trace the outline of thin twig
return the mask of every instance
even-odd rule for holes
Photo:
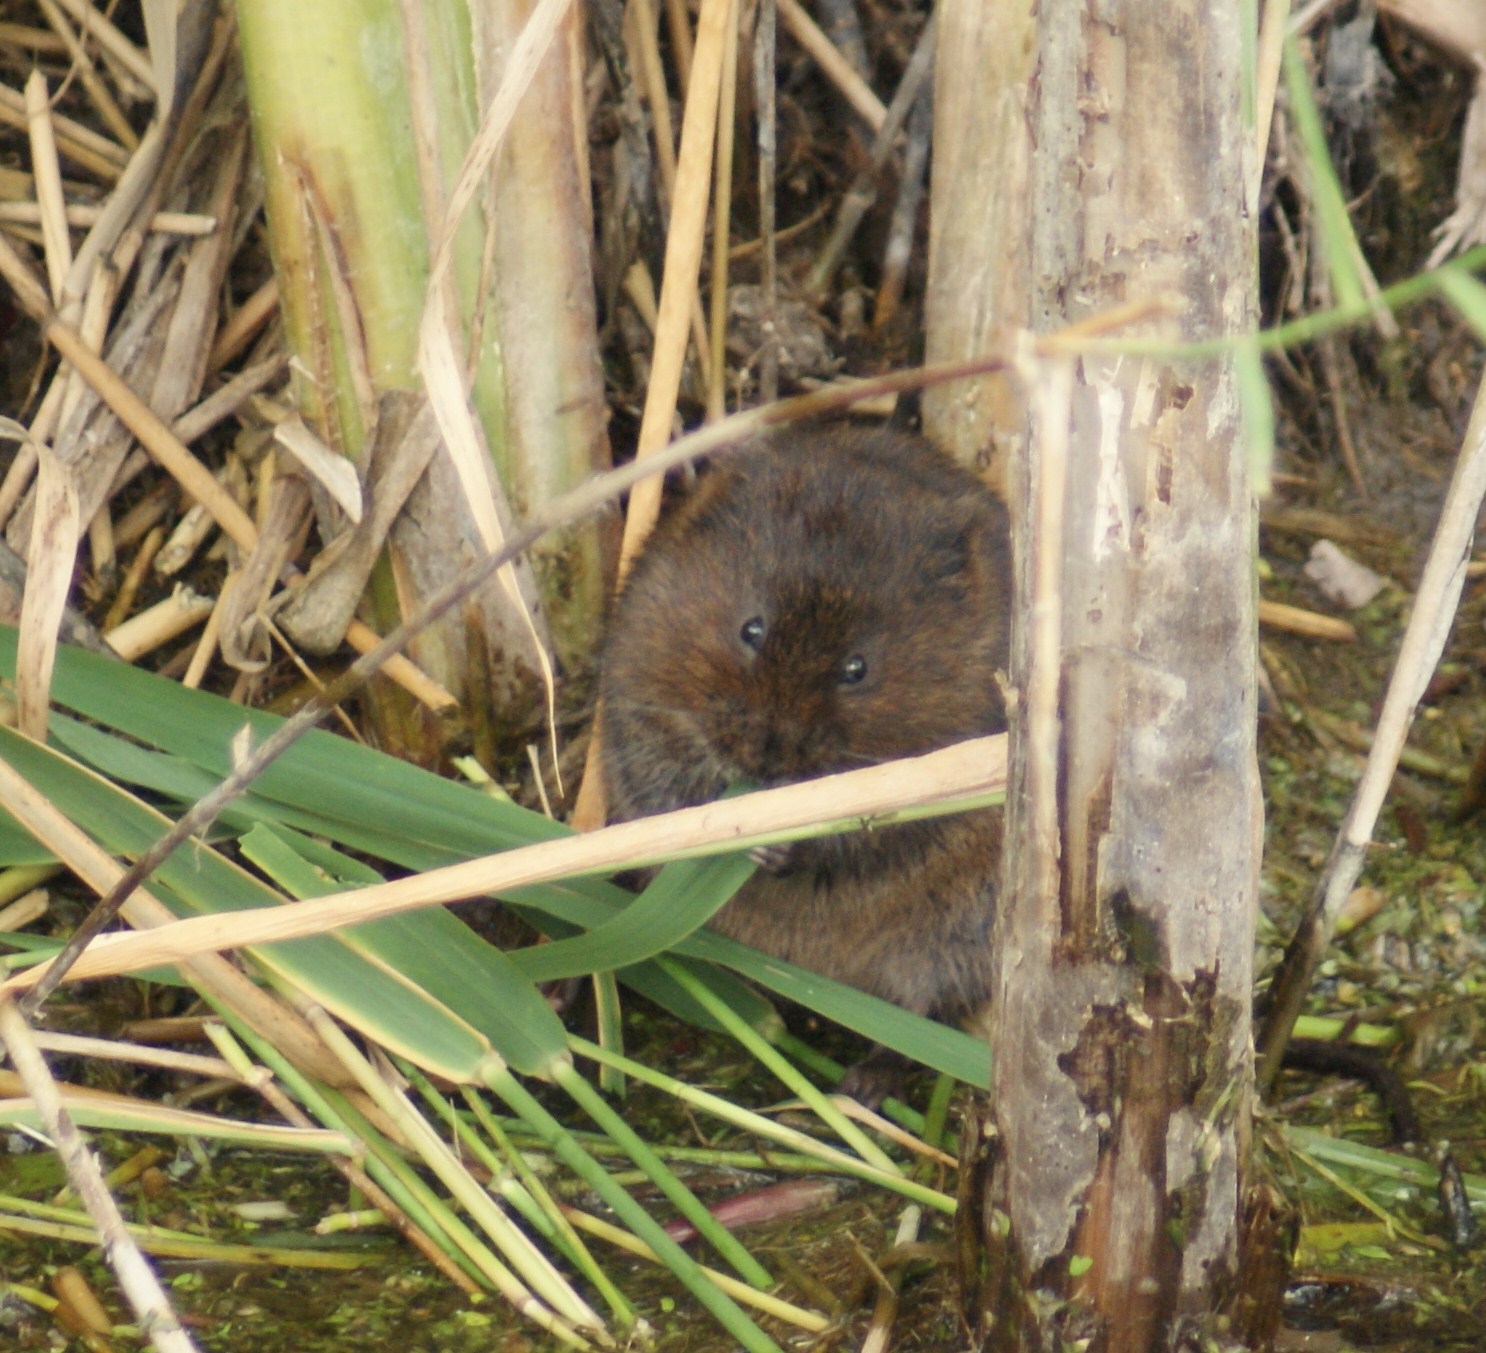
[[[709,420],[714,421],[726,414],[726,309],[729,274],[729,225],[732,209],[732,178],[734,167],[734,130],[736,110],[739,17],[735,3],[726,29],[714,173],[712,254],[710,283],[708,352],[710,373],[707,383],[707,411]]]
[[[776,0],[762,0],[758,13],[754,47],[755,98],[757,110],[759,224],[762,252],[760,321],[763,339],[759,355],[759,396],[765,403],[778,397],[777,266],[777,241],[775,237],[775,191],[777,140],[776,95]]]
[[[881,126],[886,115],[886,109],[868,84],[856,73],[851,64],[818,26],[797,0],[776,0],[779,17],[799,45],[807,51],[823,74],[837,89],[874,132]]]
[[[917,232],[919,213],[927,172],[933,116],[931,91],[925,88],[915,102],[909,121],[898,195],[892,215],[873,317],[874,329],[881,334],[893,322],[901,298]]]
[[[862,168],[842,199],[831,234],[812,266],[805,288],[807,296],[816,301],[822,298],[846,248],[876,196],[875,182],[897,143],[903,127],[933,69],[938,14],[931,12],[887,110],[887,114],[873,141],[868,164]]]

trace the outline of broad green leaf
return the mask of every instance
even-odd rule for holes
[[[566,1054],[566,1032],[549,1004],[503,952],[483,940],[440,905],[344,929],[338,938],[356,953],[392,969],[427,992],[436,994],[439,1002],[486,1037],[509,1065],[526,1074],[544,1075],[552,1059]],[[252,829],[240,842],[245,856],[296,897],[322,896],[354,885],[337,881],[305,858],[314,842],[260,825]]]
[[[382,825],[407,842],[425,842],[462,852],[462,858],[565,835],[568,829],[535,813],[446,780],[351,741],[316,729],[304,736],[255,781],[252,794],[266,801],[308,810],[330,821]],[[262,742],[283,720],[166,680],[123,663],[72,647],[59,650],[52,688],[53,703],[180,758],[220,779],[232,769],[235,748],[245,729],[252,742]],[[16,638],[14,628],[0,626],[0,677],[13,679]]]
[[[475,1075],[491,1050],[482,1037],[401,975],[354,952],[340,937],[322,936],[249,950],[265,968],[313,995],[333,1013],[421,1065],[457,1080]],[[132,858],[169,826],[159,814],[91,772],[8,729],[0,728],[0,755],[110,853]],[[268,887],[203,844],[192,844],[176,852],[152,877],[149,888],[177,915],[201,915],[280,904],[283,900]]]
[[[0,806],[0,868],[24,867],[54,863],[56,858],[32,837]]]

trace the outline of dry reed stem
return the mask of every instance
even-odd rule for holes
[[[101,119],[121,145],[132,152],[138,145],[138,137],[96,69],[90,56],[54,0],[37,0],[38,5],[50,26],[60,39],[71,60],[71,72],[75,72],[85,92]]]
[[[822,298],[846,248],[876,196],[875,180],[887,163],[920,92],[933,72],[933,58],[937,36],[937,17],[932,11],[920,34],[913,54],[903,73],[881,126],[876,131],[867,162],[841,199],[836,211],[836,219],[828,240],[821,248],[804,284],[805,294],[818,300]]]
[[[761,1313],[786,1322],[808,1333],[819,1334],[829,1329],[832,1322],[826,1316],[756,1289],[727,1273],[705,1264],[699,1264],[700,1270],[724,1293],[742,1305],[746,1305]],[[602,1240],[629,1254],[655,1264],[661,1263],[650,1246],[628,1231],[578,1208],[562,1203],[563,1216],[577,1229]]]
[[[756,168],[761,248],[759,321],[762,341],[757,354],[757,381],[760,400],[767,402],[779,398],[778,245],[776,234],[778,135],[777,8],[773,0],[761,0],[757,14],[752,47],[753,93],[756,106]]]
[[[46,435],[36,426],[40,421],[39,416],[31,430],[31,438],[20,445],[0,486],[0,531],[4,528],[19,501],[29,486],[35,471],[37,460],[34,442],[46,440]]]
[[[236,413],[266,387],[283,376],[288,370],[288,357],[283,352],[279,352],[234,374],[212,393],[179,417],[172,426],[172,431],[183,443],[190,444],[219,423]]]
[[[649,0],[635,0],[627,9],[626,35],[631,53],[631,63],[639,66],[647,105],[650,109],[660,181],[657,188],[662,213],[670,217],[675,201],[678,159],[670,113],[669,98],[659,46],[655,11]],[[690,318],[692,343],[699,362],[699,370],[705,382],[711,367],[702,359],[707,350],[706,325],[698,297]],[[684,87],[689,86],[692,57],[690,50],[683,67],[689,73],[681,77]],[[651,322],[652,333],[656,324]]]
[[[146,229],[155,233],[194,237],[204,236],[218,230],[218,223],[214,218],[198,213],[175,211],[161,211],[153,214],[144,223]],[[0,201],[0,226],[6,223],[39,226],[41,222],[41,212],[37,203],[22,201]],[[104,207],[83,204],[68,204],[63,207],[68,226],[81,228],[96,225],[103,215]]]
[[[41,919],[49,909],[50,898],[46,889],[34,888],[0,908],[0,931],[12,932],[21,930]]]
[[[707,384],[708,419],[714,421],[726,414],[726,306],[729,266],[729,233],[731,216],[738,57],[738,16],[734,7],[725,35],[725,45],[723,53],[714,191],[710,304],[709,365]],[[689,63],[683,62],[683,72]]]
[[[131,610],[144,578],[165,538],[164,526],[154,525],[147,533],[119,581],[114,597],[99,628],[106,633],[114,629],[125,620]]]
[[[81,373],[84,379],[153,457],[194,499],[205,504],[219,524],[246,553],[256,544],[256,531],[250,519],[216,482],[212,474],[139,397],[118,376],[53,309],[45,293],[20,256],[0,238],[0,275],[38,326],[44,339]]]
[[[59,37],[42,29],[19,23],[0,21],[0,44],[10,45],[48,54],[62,54],[67,50]]]
[[[245,1084],[245,1079],[226,1061],[221,1058],[183,1052],[170,1048],[88,1036],[37,1030],[34,1039],[41,1050],[98,1061],[115,1062],[160,1068],[207,1079],[225,1079]]]
[[[1290,605],[1261,599],[1258,603],[1258,618],[1260,623],[1271,628],[1312,638],[1343,642],[1356,642],[1357,632],[1349,622]]]
[[[44,244],[44,254],[53,305],[61,309],[68,303],[64,286],[72,261],[71,245],[65,217],[61,172],[51,118],[46,81],[39,69],[33,69],[26,82],[24,93],[34,184]]]
[[[879,1284],[879,1289],[868,1331],[860,1347],[860,1353],[886,1353],[891,1345],[892,1328],[898,1312],[900,1290],[904,1274],[902,1266],[895,1269],[888,1275],[883,1275],[864,1253],[863,1260],[869,1264]],[[894,1250],[914,1244],[918,1239],[922,1222],[922,1208],[914,1203],[904,1207],[894,1239]]]
[[[215,527],[213,516],[206,506],[198,501],[188,508],[178,521],[155,560],[154,571],[159,578],[172,578],[187,566]],[[213,477],[225,487],[228,477],[228,470],[224,464]]]
[[[731,13],[731,0],[703,0],[692,73],[685,106],[675,194],[668,229],[658,320],[651,370],[636,451],[637,460],[655,453],[670,440],[688,338],[687,329],[692,312],[699,305],[698,278],[711,178],[711,166],[727,21]],[[631,495],[621,550],[621,573],[658,517],[661,484],[653,478],[637,485]]]
[[[1248,198],[1251,203],[1257,202],[1260,182],[1267,157],[1275,102],[1282,63],[1282,57],[1291,8],[1290,0],[1263,0],[1260,29],[1255,56],[1255,106],[1256,140]]]
[[[229,261],[237,202],[241,194],[247,147],[247,128],[241,126],[221,147],[217,156],[209,210],[223,225],[217,232],[190,243],[184,250],[185,261],[149,398],[149,406],[173,418],[198,398],[207,374],[207,355],[216,326],[216,312]]]
[[[208,357],[208,370],[218,370],[245,349],[260,330],[277,314],[279,307],[278,279],[274,278],[264,283],[232,313],[227,322],[219,329]]]
[[[115,523],[115,542],[117,548],[123,549],[159,528],[163,544],[164,533],[163,519],[173,506],[179,492],[173,481],[163,480],[154,485],[144,496]]]
[[[129,158],[129,152],[119,145],[65,116],[54,114],[52,118],[53,132],[60,153],[101,180],[112,183],[120,177]],[[27,129],[29,119],[24,95],[8,86],[0,84],[0,122],[23,130]]]
[[[95,583],[99,585],[110,583],[117,575],[117,557],[109,503],[105,500],[94,512],[86,527],[86,535]]]
[[[515,1310],[572,1347],[589,1347],[576,1330],[592,1333],[604,1330],[603,1322],[558,1272],[546,1254],[514,1224],[481,1186],[477,1185],[435,1127],[409,1103],[403,1084],[392,1084],[393,1075],[383,1075],[322,1006],[301,996],[297,1002],[303,1014],[372,1102],[378,1107],[420,1160],[467,1209],[472,1219],[495,1243],[511,1266],[472,1251],[465,1255]],[[541,1298],[532,1289],[541,1288]]]
[[[690,14],[685,0],[664,0],[666,20],[678,78],[681,88],[689,84],[693,57],[693,46]]]
[[[43,290],[21,258],[5,240],[0,237],[0,275],[39,326],[43,335],[82,375],[98,395],[162,467],[174,477],[191,497],[205,504],[213,517],[246,555],[251,553],[258,537],[251,519],[216,482],[212,474],[107,364],[88,348],[77,331],[56,316]],[[384,664],[384,673],[432,709],[449,708],[456,703],[450,694],[418,670],[410,660],[399,656]],[[364,623],[355,620],[347,630],[346,639],[359,653],[375,648],[378,638]]]
[[[932,126],[932,101],[921,96],[912,106],[906,130],[906,142],[898,184],[898,195],[891,214],[888,238],[882,252],[881,279],[877,289],[872,322],[874,330],[881,335],[889,331],[903,295],[915,237],[919,210],[926,186]]]
[[[40,470],[27,559],[27,581],[21,604],[15,678],[20,731],[37,741],[45,741],[51,676],[55,660],[56,641],[70,589],[80,530],[77,495],[70,472],[48,448],[38,447]]]
[[[218,649],[218,640],[223,609],[222,601],[229,595],[230,586],[239,575],[233,572],[227,579],[207,618],[197,645],[193,651],[186,670],[181,679],[181,686],[190,689],[198,689]]]
[[[776,0],[778,14],[787,29],[804,50],[813,58],[821,72],[837,89],[874,133],[882,126],[887,116],[886,107],[831,41],[796,0]]]
[[[84,298],[79,325],[79,337],[93,352],[101,354],[107,340],[111,314],[118,289],[118,276],[111,270],[104,269],[95,274]],[[56,429],[67,429],[88,391],[88,384],[74,366],[61,363],[54,377],[54,386],[61,390],[61,402],[54,421]],[[40,429],[33,427],[33,435],[40,435]]]
[[[274,439],[299,465],[306,474],[323,488],[353,525],[361,522],[363,514],[362,486],[355,467],[349,459],[326,445],[297,414],[291,414],[275,426]]]
[[[479,1287],[348,1154],[329,1154],[329,1161],[404,1238],[465,1295],[473,1298],[480,1292]],[[258,1093],[288,1125],[310,1131],[322,1131],[308,1115],[283,1091],[267,1068],[250,1063],[231,1035],[221,1023],[211,1022],[206,1025],[206,1036],[218,1047],[244,1066],[241,1071],[234,1065],[233,1074]]]
[[[1415,712],[1446,643],[1459,603],[1481,505],[1486,496],[1486,384],[1480,384],[1385,695],[1367,762],[1310,904],[1288,947],[1271,985],[1271,1003],[1258,1040],[1257,1082],[1264,1093],[1273,1088],[1282,1056],[1312,978],[1334,934],[1339,915],[1362,868],[1376,822],[1403,751]]]
[[[658,41],[656,15],[651,0],[633,0],[627,7],[626,37],[631,68],[638,69],[641,84],[650,113],[659,179],[657,190],[662,211],[668,214],[674,201],[677,172],[677,155],[675,135],[670,112],[670,103]]]
[[[139,84],[142,90],[154,92],[156,83],[154,70],[148,58],[106,17],[88,0],[57,0],[58,4],[99,44],[105,54],[117,61]]]
[[[700,313],[699,276],[712,159],[723,86],[734,81],[723,72],[736,65],[736,13],[732,0],[703,0],[683,119],[682,138],[668,224],[661,294],[655,322],[651,365],[635,455],[637,463],[657,453],[670,441],[687,344],[686,323]],[[600,826],[608,813],[603,785],[597,770],[602,756],[603,714],[601,704],[595,710],[588,752],[570,820],[580,832]],[[639,482],[630,493],[617,567],[620,580],[658,519],[663,480],[658,476]],[[631,32],[643,53],[654,39],[653,20],[640,24],[640,14],[649,14],[648,0],[637,0]],[[695,344],[700,366],[710,374],[717,374],[706,358],[708,347],[704,331]],[[714,419],[722,408],[721,390],[708,394]],[[662,80],[658,96],[652,88],[652,110],[665,100]],[[724,141],[731,148],[731,130]]]
[[[202,622],[211,614],[216,603],[213,598],[199,595],[185,587],[179,587],[169,596],[106,633],[104,637],[112,649],[124,660],[133,662]]]

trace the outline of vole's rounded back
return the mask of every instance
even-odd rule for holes
[[[1004,728],[996,671],[1007,661],[1010,570],[1005,511],[981,483],[918,437],[841,428],[787,433],[728,455],[705,472],[695,492],[664,520],[635,564],[614,610],[603,664],[604,772],[612,817],[625,819],[713,800],[736,779],[764,787],[884,762]],[[800,844],[790,849],[783,871],[756,876],[714,921],[730,935],[921,1011],[958,1014],[982,996],[995,859],[959,857],[993,854],[999,842],[999,818],[976,814]],[[951,955],[945,944],[978,949]]]

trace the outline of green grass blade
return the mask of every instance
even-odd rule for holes
[[[1440,292],[1444,295],[1476,333],[1479,340],[1486,341],[1486,287],[1462,267],[1455,264],[1448,264],[1437,270],[1436,279]]]
[[[576,1140],[509,1073],[491,1076],[488,1085],[562,1162],[589,1185],[635,1235],[644,1241],[747,1353],[781,1353],[776,1344],[728,1297],[702,1273],[695,1261],[665,1233],[664,1229],[580,1147]],[[575,1083],[586,1084],[574,1073]]]
[[[678,975],[693,986],[693,992],[761,1064],[768,1068],[792,1093],[804,1099],[810,1109],[866,1162],[887,1173],[897,1173],[897,1168],[888,1156],[830,1100],[812,1084],[784,1057],[731,1015],[725,1005],[707,992],[705,984]]]
[[[620,1145],[701,1236],[749,1284],[761,1290],[767,1289],[774,1281],[769,1274],[722,1224],[718,1222],[661,1159],[627,1124],[581,1075],[571,1068],[563,1068],[559,1083],[611,1139]]]
[[[730,899],[755,870],[755,863],[744,853],[675,862],[664,867],[639,896],[616,917],[581,935],[512,953],[512,962],[533,981],[541,981],[624,968],[669,950],[701,926]]]
[[[1344,195],[1332,164],[1321,120],[1296,39],[1288,36],[1284,45],[1284,70],[1290,107],[1305,158],[1311,201],[1316,213],[1316,223],[1325,245],[1325,258],[1336,302],[1341,309],[1366,304],[1366,291],[1359,266],[1362,252],[1353,230]]]
[[[1273,403],[1270,385],[1258,344],[1251,339],[1238,345],[1233,353],[1238,393],[1243,412],[1246,435],[1246,450],[1250,488],[1256,497],[1267,497],[1271,489],[1271,478],[1275,452]]]
[[[733,969],[758,984],[932,1068],[978,1088],[988,1088],[990,1072],[989,1048],[982,1040],[904,1010],[899,1007],[706,930],[698,930],[677,944],[675,953],[683,958],[704,960]],[[609,903],[589,898],[548,896],[536,908],[581,929],[593,929],[612,918],[616,909]],[[641,989],[651,978],[628,971],[621,974],[626,983]],[[660,1004],[679,1013],[686,1007],[657,995]],[[681,1017],[716,1028],[715,1020],[699,1021],[685,1013]],[[748,1020],[756,1028],[762,1027],[757,1020]]]

